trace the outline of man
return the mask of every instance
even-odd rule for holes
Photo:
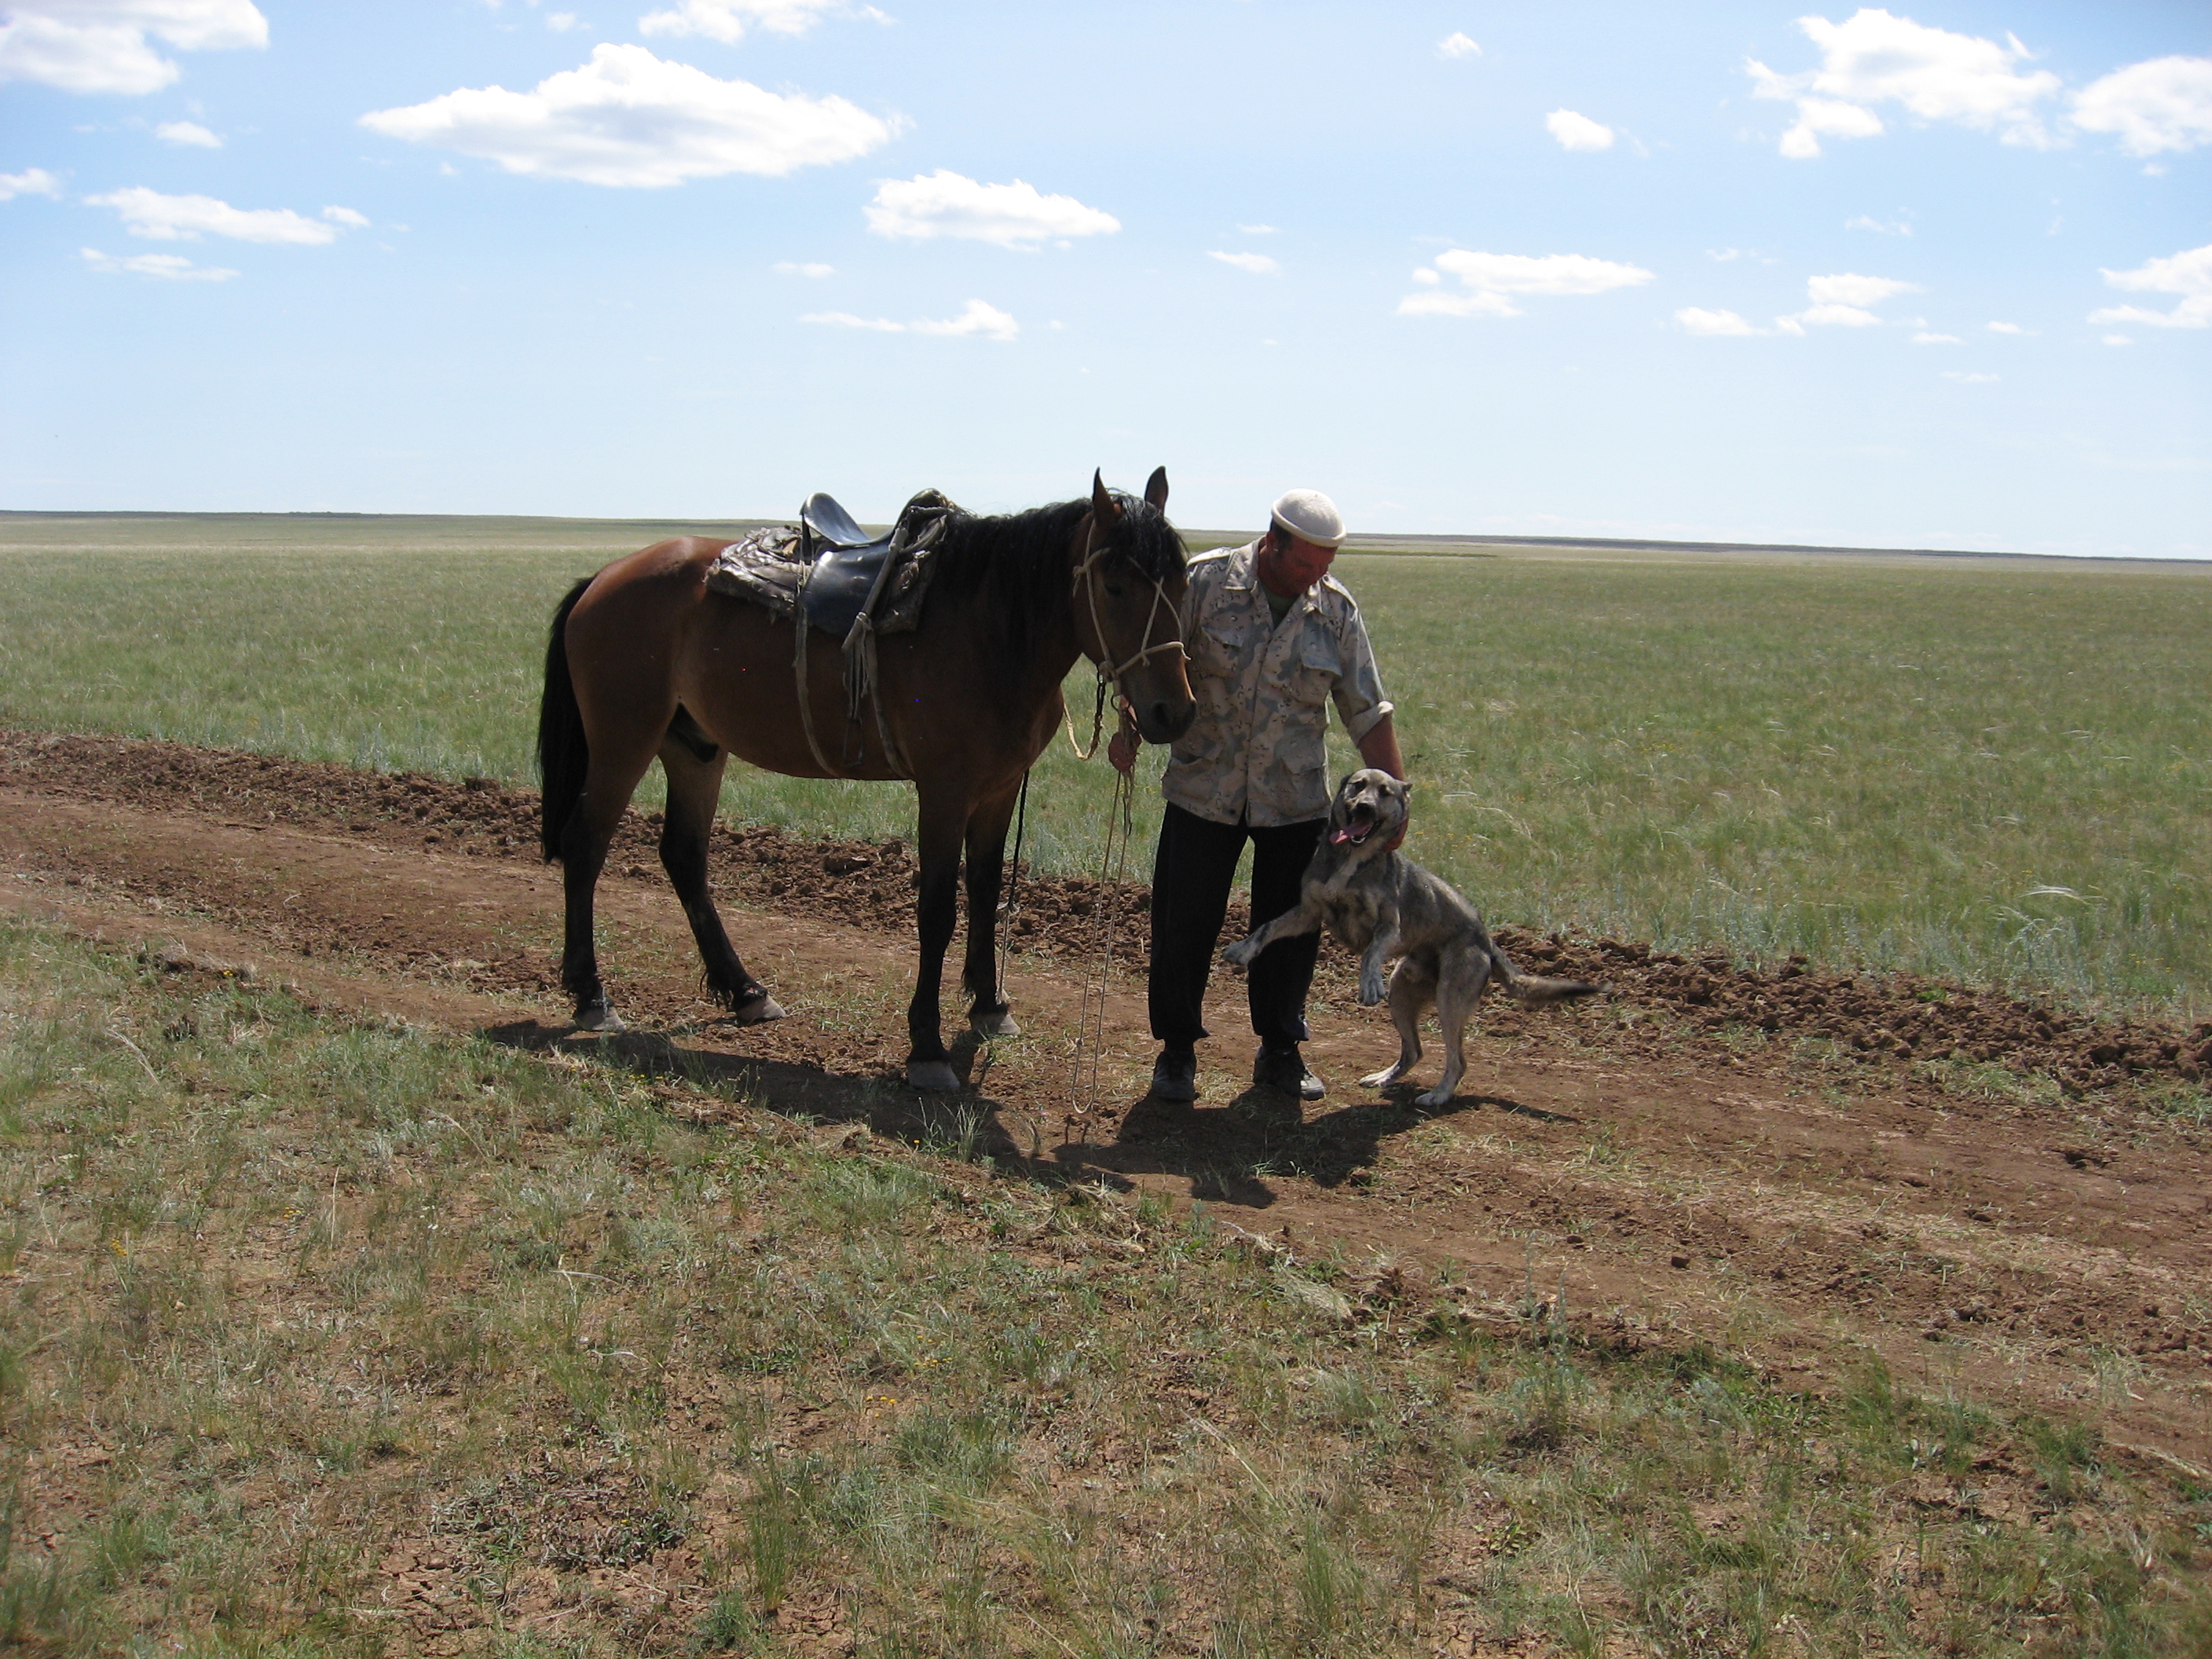
[[[1152,1034],[1162,1045],[1152,1082],[1154,1099],[1188,1103],[1195,1097],[1195,1041],[1206,1036],[1200,1009],[1237,866],[1247,840],[1254,846],[1250,916],[1255,927],[1297,904],[1301,876],[1318,842],[1330,795],[1323,734],[1330,700],[1365,763],[1403,778],[1404,768],[1370,642],[1352,595],[1327,573],[1346,534],[1338,508],[1322,493],[1294,489],[1274,502],[1268,532],[1256,542],[1192,559],[1182,629],[1198,717],[1174,747],[1163,782],[1165,806],[1153,874],[1149,999]],[[1317,933],[1278,940],[1249,965],[1247,1000],[1260,1045],[1252,1080],[1305,1101],[1321,1098],[1324,1085],[1305,1066],[1299,1046],[1309,1035],[1304,1012],[1320,943]],[[1139,739],[1126,723],[1109,745],[1109,759],[1125,773],[1133,766]]]

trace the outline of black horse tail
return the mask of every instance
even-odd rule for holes
[[[593,579],[579,580],[556,609],[550,631],[537,743],[538,764],[542,783],[541,844],[545,862],[559,860],[562,835],[585,789],[589,762],[588,741],[568,665],[564,634],[570,615]]]

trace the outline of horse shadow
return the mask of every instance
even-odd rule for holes
[[[965,1085],[956,1095],[922,1094],[893,1073],[869,1076],[836,1075],[818,1066],[737,1054],[683,1043],[676,1034],[644,1028],[594,1034],[569,1024],[526,1019],[479,1028],[475,1035],[487,1042],[531,1054],[571,1054],[645,1079],[681,1080],[713,1095],[769,1112],[806,1128],[860,1126],[884,1139],[925,1146],[971,1161],[987,1158],[1042,1185],[1062,1188],[1097,1178],[1094,1171],[1054,1156],[1042,1117],[1012,1103],[996,1099],[984,1091],[991,1067],[987,1045],[969,1033],[951,1046],[951,1063]]]
[[[479,1029],[480,1039],[525,1053],[574,1054],[646,1078],[678,1079],[807,1127],[860,1126],[886,1139],[925,1145],[973,1161],[984,1159],[1042,1186],[1098,1185],[1128,1193],[1146,1176],[1185,1181],[1194,1199],[1264,1210],[1279,1200],[1275,1180],[1300,1179],[1329,1190],[1367,1187],[1387,1143],[1430,1122],[1486,1109],[1548,1124],[1580,1121],[1498,1094],[1464,1094],[1437,1108],[1419,1106],[1412,1083],[1310,1116],[1279,1091],[1255,1087],[1218,1107],[1167,1103],[1147,1097],[1087,1113],[1058,1113],[1057,1139],[1048,1139],[1044,1119],[1034,1110],[988,1095],[989,1048],[969,1034],[951,1046],[952,1065],[966,1085],[955,1096],[921,1095],[895,1076],[838,1076],[817,1066],[745,1056],[681,1043],[669,1033],[641,1030],[599,1034],[529,1019]]]

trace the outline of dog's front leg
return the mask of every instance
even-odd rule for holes
[[[1320,917],[1303,902],[1260,927],[1243,939],[1224,947],[1221,954],[1224,960],[1237,967],[1247,967],[1262,950],[1280,938],[1319,931],[1322,924]]]
[[[1397,951],[1400,938],[1399,918],[1394,910],[1378,916],[1375,930],[1362,957],[1358,999],[1362,1006],[1372,1006],[1381,1002],[1387,993],[1383,967]]]

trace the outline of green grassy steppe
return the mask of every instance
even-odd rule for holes
[[[0,921],[0,1644],[21,1654],[316,1659],[421,1653],[610,1659],[641,1655],[1122,1656],[1665,1655],[2141,1656],[2204,1652],[2212,1488],[2129,1464],[2088,1421],[2056,1422],[1900,1388],[1870,1359],[1823,1399],[1704,1346],[1661,1346],[1554,1302],[1537,1275],[1516,1303],[1468,1304],[1381,1261],[1269,1261],[1194,1207],[977,1168],[975,1124],[950,1115],[912,1145],[781,1118],[746,1089],[326,1018],[280,993],[207,969],[174,973],[55,932]]]
[[[2212,572],[1999,561],[1407,556],[1355,552],[1338,566],[1369,617],[1418,792],[1411,854],[1447,874],[1499,919],[1768,961],[1798,953],[1837,968],[1910,970],[2148,1013],[2203,1017],[2212,939]],[[567,580],[665,532],[665,526],[544,520],[0,516],[0,722],[20,728],[118,732],[447,775],[527,778],[544,623]],[[818,835],[886,836],[910,830],[908,791],[732,773],[725,811]],[[1111,784],[1102,762],[1080,766],[1058,744],[1038,768],[1030,842],[1042,868],[1097,871]],[[1088,667],[1070,678],[1070,702],[1089,713]],[[1140,848],[1158,808],[1140,790]]]

